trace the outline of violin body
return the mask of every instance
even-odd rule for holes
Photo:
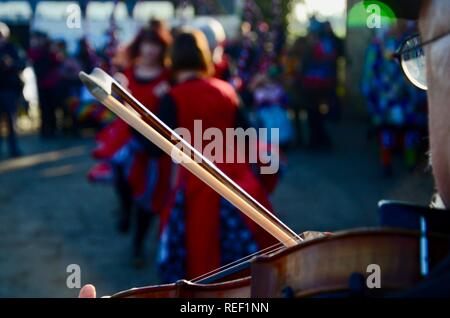
[[[314,297],[348,291],[351,284],[351,277],[359,277],[364,285],[368,274],[369,265],[379,266],[381,278],[381,289],[385,291],[400,290],[411,286],[419,282],[423,277],[421,273],[421,235],[415,232],[384,229],[380,230],[368,229],[342,232],[332,236],[319,238],[300,243],[296,247],[287,248],[275,253],[255,258],[251,263],[251,277],[242,278],[210,284],[197,284],[184,280],[178,282],[174,284],[135,289],[117,294],[112,298],[251,298]],[[450,244],[448,237],[431,235],[428,239],[428,261],[431,267],[444,259],[449,250]]]
[[[371,273],[369,265],[379,266],[381,289],[385,291],[404,289],[418,282],[423,278],[421,271],[421,237],[419,233],[407,231],[387,230],[363,230],[349,231],[334,235],[305,242],[270,256],[262,256],[252,262],[252,291],[251,296],[257,298],[295,297],[313,297],[328,294],[332,295],[348,291],[353,280],[359,280],[366,288],[366,278]],[[449,250],[449,237],[432,235],[428,237],[428,261],[431,268],[440,261],[444,259]]]

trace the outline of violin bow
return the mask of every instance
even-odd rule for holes
[[[298,235],[226,175],[215,165],[164,123],[143,105],[114,79],[104,71],[96,67],[90,75],[81,71],[79,78],[95,98],[110,110],[167,154],[173,158],[189,171],[226,199],[243,213],[287,247],[295,246],[302,240]],[[116,96],[123,100],[126,104],[118,100]]]

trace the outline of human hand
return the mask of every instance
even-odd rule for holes
[[[78,298],[96,298],[96,290],[94,286],[92,285],[86,285],[80,290]]]

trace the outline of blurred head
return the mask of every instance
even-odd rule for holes
[[[4,23],[0,22],[0,43],[5,42],[9,39],[10,34],[10,30],[8,26]]]
[[[146,27],[141,30],[127,49],[128,57],[133,65],[137,63],[141,64],[150,65],[165,66],[167,62],[167,51],[171,41],[168,35],[163,33],[162,30],[154,29],[150,27]]]
[[[172,69],[175,74],[182,72],[195,71],[200,73],[205,76],[211,76],[214,72],[214,65],[213,67],[211,52],[209,48],[208,42],[205,36],[201,31],[194,30],[192,31],[181,31],[176,36],[171,51],[171,55]]]
[[[65,40],[64,39],[60,39],[56,41],[57,46],[62,50],[63,50],[67,49],[67,44]]]
[[[166,22],[162,20],[156,19],[151,19],[149,22],[149,28],[159,32],[169,32],[168,29]]]
[[[323,32],[324,28],[324,23],[319,21],[314,14],[309,20],[308,33],[308,34],[313,35],[318,35]]]
[[[193,27],[203,32],[208,42],[211,52],[214,52],[214,50],[225,42],[226,38],[226,34],[224,29],[221,23],[215,19],[210,17],[202,17],[196,19],[192,24]]]
[[[427,67],[427,76],[429,108],[430,149],[433,172],[435,178],[438,191],[446,207],[450,208],[450,94],[450,35],[445,37],[424,47]],[[419,24],[421,36],[423,41],[430,39],[450,31],[450,25],[448,17],[450,16],[450,1],[434,0],[422,0]]]
[[[84,54],[88,53],[91,49],[90,43],[89,42],[85,36],[78,41],[78,53],[80,54]]]

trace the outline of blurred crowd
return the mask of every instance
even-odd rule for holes
[[[344,56],[342,40],[335,36],[329,23],[312,20],[308,35],[300,38],[290,47],[284,45],[284,35],[281,31],[273,46],[268,41],[268,25],[255,29],[247,23],[243,24],[240,37],[232,40],[226,38],[225,32],[219,22],[211,19],[193,25],[203,30],[208,40],[213,56],[216,77],[232,83],[251,116],[254,127],[281,128],[280,142],[283,146],[304,145],[313,148],[330,147],[331,141],[324,127],[323,120],[329,112],[338,115],[341,103],[337,93],[337,61]],[[28,109],[22,94],[23,86],[20,75],[26,66],[32,66],[36,79],[40,121],[40,132],[42,137],[49,138],[61,133],[76,133],[84,126],[102,127],[114,120],[113,116],[94,101],[78,79],[79,71],[89,72],[95,67],[100,67],[111,73],[123,72],[127,67],[126,45],[117,41],[113,30],[107,35],[110,39],[105,48],[97,49],[85,38],[80,39],[75,53],[69,54],[65,41],[53,39],[43,32],[33,31],[30,35],[29,44],[26,50],[8,40],[9,28],[3,23],[0,39],[2,61],[0,79],[2,111],[7,119],[7,132],[11,156],[20,155],[13,125],[18,105]]]
[[[112,116],[103,112],[96,114],[93,109],[79,104],[83,99],[82,87],[78,77],[80,71],[90,71],[96,66],[103,66],[108,65],[108,58],[92,48],[86,39],[79,40],[78,47],[75,54],[69,55],[65,41],[52,39],[46,34],[36,30],[30,34],[28,49],[25,49],[9,41],[10,30],[6,24],[0,23],[0,92],[1,96],[0,103],[0,110],[7,120],[7,132],[10,154],[13,158],[21,154],[17,141],[15,129],[15,121],[19,106],[26,112],[29,106],[23,95],[24,82],[22,76],[22,72],[27,66],[31,66],[35,74],[40,118],[40,133],[43,138],[50,138],[55,136],[60,132],[65,134],[77,133],[78,125],[84,123],[97,125],[103,119]]]

